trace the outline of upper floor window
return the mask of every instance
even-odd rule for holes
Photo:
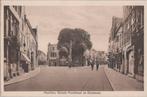
[[[57,54],[55,52],[51,52],[51,55],[49,56],[53,57],[57,57]]]
[[[141,14],[140,12],[141,17],[140,15],[141,21],[141,25],[144,25],[144,9],[142,10],[141,8]]]
[[[55,50],[55,47],[53,45],[52,50]]]
[[[131,20],[131,24],[132,26],[135,22],[135,13],[133,13],[132,16]]]

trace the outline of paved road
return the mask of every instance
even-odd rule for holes
[[[17,83],[12,84],[7,86],[5,86],[5,90],[8,91],[61,91],[59,90],[66,91],[103,91],[111,91],[113,90],[107,77],[104,71],[104,67],[102,66],[100,66],[98,71],[95,70],[93,71],[92,72],[90,67],[75,67],[71,68],[65,67],[49,67],[45,66],[47,67],[41,67],[41,72],[36,76],[27,80]]]

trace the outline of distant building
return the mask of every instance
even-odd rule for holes
[[[96,62],[96,61],[100,62],[98,63],[102,65],[105,64],[106,64],[107,59],[106,61],[107,58],[106,53],[105,51],[97,51],[94,49],[90,49],[88,52],[87,50],[86,59],[87,60],[91,59]]]
[[[38,64],[38,37],[37,30],[38,32],[37,26],[36,28],[32,28],[32,34],[34,38],[36,43],[35,48],[36,48],[34,52],[36,52],[35,56],[36,58],[36,67]]]
[[[43,52],[44,51],[38,50],[38,65],[46,65],[47,61],[47,55]]]
[[[122,56],[122,32],[123,34],[122,26],[123,20],[122,18],[114,17],[112,19],[112,24],[111,31],[109,39],[109,52],[108,50],[109,56],[109,67],[114,68],[115,68],[115,69],[120,71],[120,69],[122,62],[121,58]]]
[[[59,65],[59,52],[57,48],[57,44],[50,44],[49,42],[48,46],[48,50],[47,55],[48,65],[51,66],[55,66]]]
[[[89,52],[89,57],[93,59],[95,59],[97,55],[96,52],[98,52],[94,49],[90,49]]]
[[[22,34],[23,35],[25,36],[21,39],[23,39],[21,49],[21,53],[22,57],[21,57],[22,59],[20,60],[24,60],[28,61],[29,65],[30,63],[29,69],[34,69],[38,64],[37,55],[38,45],[37,34],[37,29],[36,28],[33,28],[32,27],[29,21],[25,15],[24,22],[24,30]],[[35,29],[36,29],[35,31],[34,29]],[[29,60],[26,60],[27,59]]]
[[[106,61],[107,58],[106,53],[105,51],[98,51],[96,52],[97,56],[96,54],[96,60],[98,60],[98,61],[102,66],[102,64],[106,64],[107,59]]]

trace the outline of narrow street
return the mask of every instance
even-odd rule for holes
[[[86,67],[74,67],[70,68],[66,67],[54,67],[42,66],[40,67],[41,69],[40,73],[36,76],[29,79],[25,80],[21,82],[16,83],[5,86],[5,90],[8,91],[111,91],[113,90],[109,81],[106,75],[104,69],[104,65],[100,66],[98,71],[97,72],[94,68],[93,72],[90,67],[84,66]]]

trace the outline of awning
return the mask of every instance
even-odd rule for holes
[[[29,56],[24,55],[26,54],[21,53],[21,60],[24,61],[31,62],[29,58],[27,57]]]

